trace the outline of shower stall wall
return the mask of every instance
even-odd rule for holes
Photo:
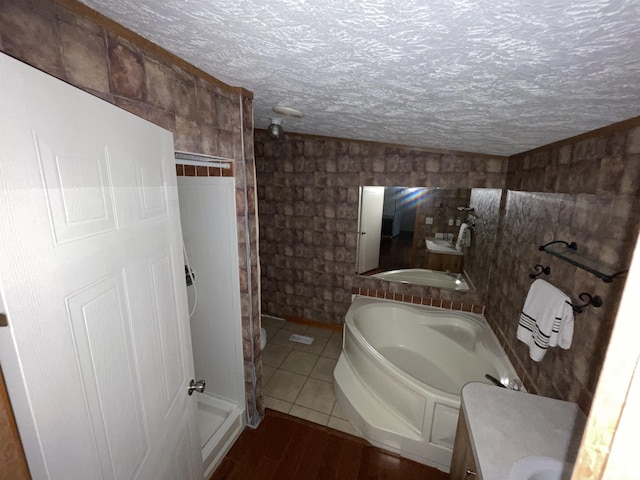
[[[195,286],[187,286],[191,319],[191,329],[196,379],[206,381],[205,393],[195,393],[198,397],[198,421],[201,438],[205,477],[208,478],[241,432],[245,425],[245,398],[242,347],[242,334],[237,232],[236,227],[235,192],[234,179],[230,177],[207,177],[177,176],[181,222],[186,255],[195,278]]]

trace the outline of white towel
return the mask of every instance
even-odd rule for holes
[[[459,231],[455,246],[456,250],[461,251],[463,246],[468,247],[471,245],[470,230],[468,223],[461,223]]]
[[[538,362],[542,360],[548,347],[559,346],[564,349],[570,348],[574,329],[574,319],[573,312],[569,297],[556,287],[541,279],[537,279],[532,284],[529,291],[521,314],[516,337],[530,347],[530,356],[533,360]]]

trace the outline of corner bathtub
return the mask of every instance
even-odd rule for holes
[[[444,272],[427,269],[415,268],[411,269],[404,269],[385,271],[370,276],[384,280],[393,281],[451,289],[462,291],[468,291],[470,288],[463,274],[459,278],[454,274],[448,274]]]
[[[467,383],[474,381],[492,384],[484,376],[488,373],[503,381],[517,379],[517,375],[483,316],[474,314],[413,305],[366,297],[356,297],[346,315],[343,345],[343,350],[334,371],[334,387],[337,400],[346,415],[365,439],[375,445],[444,471],[449,471],[460,403],[461,388]]]

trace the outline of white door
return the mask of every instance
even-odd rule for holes
[[[0,358],[33,479],[203,479],[202,462],[195,416],[195,399],[186,395],[193,368],[182,260],[178,202],[171,134],[166,131],[0,53],[0,286],[10,326],[0,328]]]
[[[360,203],[358,241],[357,273],[363,273],[378,267],[379,263],[379,258],[382,223],[382,217],[384,201],[384,187],[379,187],[365,186],[360,188]]]

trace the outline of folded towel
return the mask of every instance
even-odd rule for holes
[[[573,310],[568,296],[551,284],[541,279],[537,279],[532,284],[529,291],[521,314],[517,331],[517,338],[529,346],[530,350],[530,356],[533,360],[538,362],[542,360],[548,347],[559,346],[564,349],[570,348],[572,341],[574,322]]]

